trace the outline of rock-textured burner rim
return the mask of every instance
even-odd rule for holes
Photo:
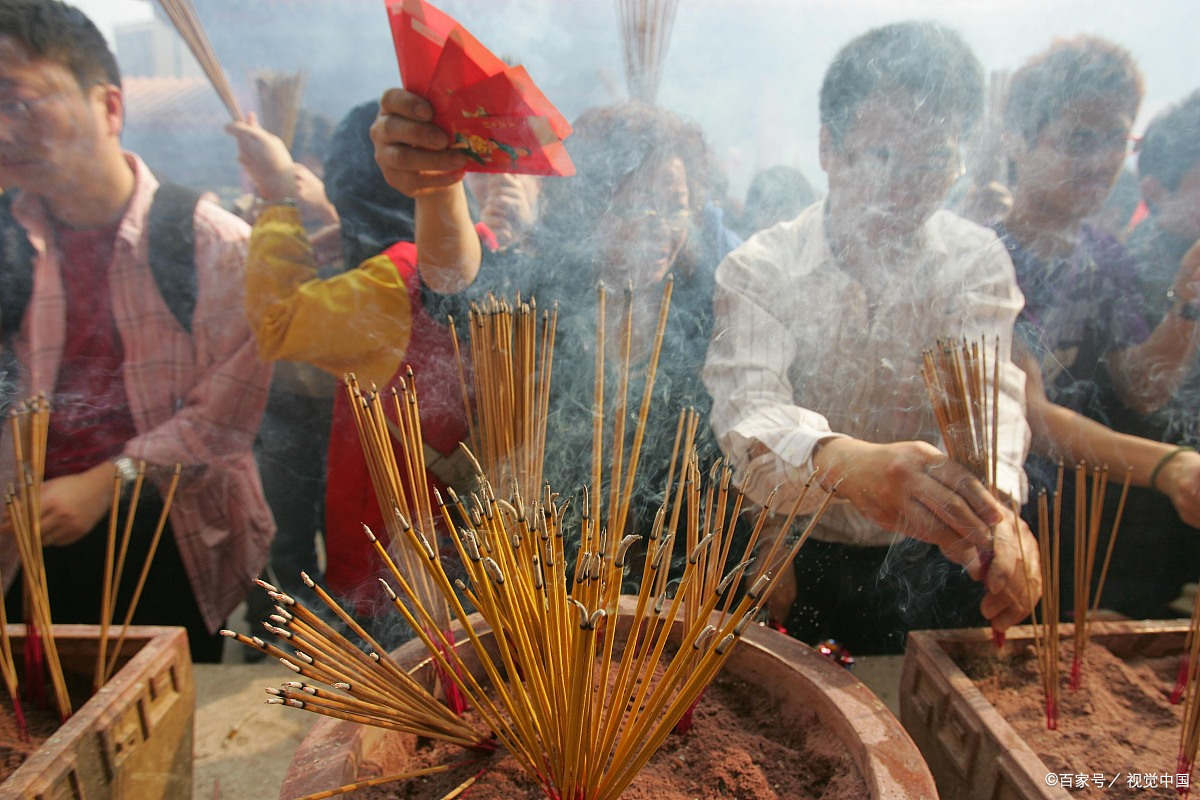
[[[769,691],[793,698],[817,713],[832,734],[848,749],[874,800],[915,800],[938,797],[933,778],[913,741],[880,699],[852,674],[796,640],[761,626],[750,626],[722,671]],[[279,796],[285,800],[362,779],[374,767],[373,756],[389,732],[343,721],[322,718],[314,725],[293,758]],[[430,658],[421,642],[411,642],[394,652],[399,663],[412,667]],[[482,639],[490,639],[491,631],[476,614],[471,617]],[[632,604],[622,597],[620,623],[627,626]]]

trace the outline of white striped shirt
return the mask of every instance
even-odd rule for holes
[[[1002,358],[999,435],[998,486],[1014,497],[1025,498],[1023,464],[1030,436],[1024,417],[1024,375],[1009,359],[1013,324],[1024,303],[1010,259],[994,233],[943,210],[935,213],[922,228],[916,253],[899,263],[881,263],[869,286],[840,268],[825,237],[824,204],[818,202],[795,219],[758,234],[724,259],[716,274],[715,325],[703,376],[714,403],[711,422],[723,450],[737,471],[749,498],[761,504],[776,486],[776,510],[790,509],[811,472],[814,445],[833,436],[844,435],[875,443],[917,440],[938,444],[937,428],[921,374],[922,353],[943,337],[999,338]],[[887,545],[895,536],[866,519],[846,501],[830,507],[814,537],[865,546]],[[751,461],[749,451],[758,442],[769,450]],[[820,493],[813,491],[805,504],[811,509]]]

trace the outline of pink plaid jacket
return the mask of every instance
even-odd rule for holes
[[[137,436],[125,444],[124,453],[152,464],[185,466],[169,517],[178,546],[206,624],[214,632],[243,598],[264,564],[274,528],[251,449],[266,399],[271,367],[257,358],[256,346],[242,310],[243,268],[249,226],[211,203],[200,201],[195,212],[195,252],[198,294],[189,336],[163,301],[147,262],[148,243],[147,216],[158,183],[139,157],[128,155],[136,174],[136,189],[119,229],[109,276],[115,322],[125,351],[124,381]],[[25,194],[13,206],[36,251],[33,294],[14,347],[21,369],[21,398],[40,392],[53,395],[65,337],[65,308],[58,253],[41,202]],[[12,452],[4,425],[0,485],[7,485],[12,475]],[[8,540],[3,557],[5,579],[14,574],[15,549]]]

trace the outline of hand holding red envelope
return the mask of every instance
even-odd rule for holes
[[[562,142],[572,132],[569,123],[538,89],[522,66],[509,66],[493,54],[455,20],[422,0],[385,0],[404,87],[428,100],[434,109],[433,122],[449,134],[452,148],[463,150],[469,158],[467,171],[562,176],[574,175],[575,170]]]

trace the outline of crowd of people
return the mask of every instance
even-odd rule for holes
[[[777,166],[756,178],[744,207],[723,197],[721,171],[697,125],[663,108],[630,101],[583,112],[566,144],[578,173],[569,179],[479,174],[436,124],[428,100],[400,87],[353,108],[331,135],[323,164],[305,164],[252,117],[228,127],[255,198],[232,209],[160,180],[120,143],[125,111],[117,61],[91,20],[60,0],[11,0],[0,6],[0,393],[5,413],[40,391],[52,405],[40,525],[55,621],[96,622],[113,481],[132,485],[138,461],[148,465],[130,552],[147,551],[170,472],[182,464],[180,484],[135,622],[186,625],[195,660],[219,660],[222,640],[215,635],[261,574],[303,597],[302,569],[368,617],[379,616],[381,565],[360,526],[383,527],[341,376],[385,389],[418,375],[428,483],[437,490],[470,490],[471,466],[459,447],[470,430],[449,323],[487,295],[533,297],[560,310],[545,478],[560,497],[581,500],[590,483],[598,284],[632,294],[630,327],[617,325],[623,303],[605,303],[606,327],[624,340],[606,352],[606,380],[621,382],[621,352],[640,365],[651,357],[664,284],[672,291],[645,445],[624,533],[644,531],[664,502],[678,413],[693,408],[701,420],[694,445],[701,463],[728,462],[750,507],[788,508],[810,482],[838,494],[763,614],[803,642],[834,638],[857,654],[901,652],[909,629],[990,624],[999,632],[1026,619],[1042,592],[1034,498],[1056,486],[1058,463],[1107,466],[1111,481],[1132,480],[1103,606],[1131,618],[1177,616],[1170,604],[1200,572],[1200,368],[1200,91],[1155,117],[1136,144],[1137,210],[1099,216],[1126,164],[1144,89],[1139,67],[1120,45],[1090,35],[1055,40],[1012,75],[992,149],[1005,169],[984,168],[975,130],[985,105],[984,68],[958,33],[934,22],[903,22],[866,31],[838,51],[820,86],[820,162],[828,187],[822,197],[799,171]],[[993,490],[946,456],[921,372],[922,355],[941,338],[997,342],[996,466]],[[0,524],[9,620],[21,615],[12,529]],[[763,541],[796,535],[780,512],[765,526]],[[4,440],[0,485],[13,480],[11,446]]]

